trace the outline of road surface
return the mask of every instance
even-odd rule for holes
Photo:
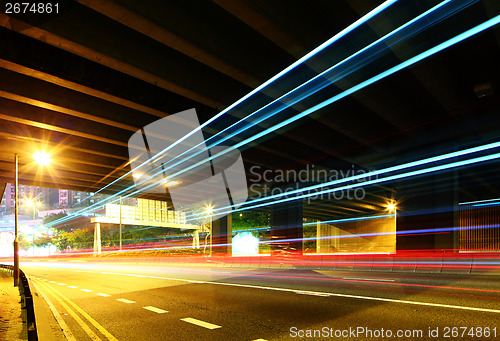
[[[21,267],[36,286],[37,290],[50,301],[66,332],[66,337],[76,340],[252,340],[449,340],[500,340],[500,282],[498,276],[346,271],[279,270],[256,270],[216,267],[175,267],[146,263],[96,263],[79,261],[23,262]]]

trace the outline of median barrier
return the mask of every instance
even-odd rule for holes
[[[466,274],[470,273],[472,265],[472,257],[465,255],[445,255],[443,258],[443,265],[440,273],[449,274]]]
[[[500,257],[496,254],[491,254],[479,254],[473,255],[473,260],[471,268],[471,273],[473,274],[496,275],[500,275]]]

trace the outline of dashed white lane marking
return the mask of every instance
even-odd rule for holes
[[[404,304],[425,306],[446,308],[462,310],[477,311],[492,313],[500,313],[500,310],[475,307],[461,306],[450,305],[434,303],[402,300],[386,298],[367,296],[353,295],[336,293],[308,291],[312,295],[322,295],[327,294],[334,297],[340,297],[378,301]],[[189,283],[206,284],[228,286],[248,288],[279,291],[284,292],[292,292],[294,293],[298,291],[307,292],[303,290],[292,289],[286,288],[270,287],[253,285],[219,282],[203,281],[169,277],[153,276],[147,276],[139,275],[142,277],[157,279],[179,281]],[[110,272],[100,272],[103,274],[127,276],[137,277],[137,275],[133,274]],[[64,269],[56,269],[60,271]]]
[[[56,283],[56,281],[49,281],[49,283]]]
[[[151,278],[168,280],[172,280],[190,283],[195,283],[216,285],[237,287],[270,290],[285,292],[292,292],[294,293],[298,291],[305,293],[307,292],[312,295],[322,295],[327,294],[332,297],[340,297],[358,299],[378,301],[414,305],[427,306],[462,310],[477,311],[493,313],[500,313],[500,310],[494,309],[483,308],[463,306],[459,306],[442,304],[426,302],[412,301],[377,297],[343,294],[338,293],[320,292],[284,288],[261,286],[255,285],[231,283],[221,282],[201,281],[178,278],[153,276],[145,276]],[[134,274],[116,273],[110,273],[107,274],[130,276],[135,276]]]
[[[144,309],[152,311],[160,314],[164,313],[168,313],[168,311],[161,309],[151,306],[147,306],[143,307]]]
[[[81,291],[88,292],[92,292],[92,290],[88,289],[80,289]]]
[[[129,304],[135,303],[137,302],[125,299],[116,299],[117,301]]]
[[[380,281],[389,282],[393,282],[396,280],[392,279],[387,279],[369,278],[353,278],[343,277],[343,279],[349,280],[353,280],[370,281]]]
[[[103,293],[97,293],[96,295],[104,297],[110,297],[111,295]]]
[[[68,288],[79,288],[76,286],[68,286]]]
[[[182,318],[181,320],[189,323],[203,327],[211,330],[219,328],[221,328],[221,326],[220,326],[206,322],[197,319],[191,318]]]
[[[58,283],[56,284],[63,286],[67,284],[64,283]]]
[[[327,297],[331,295],[328,293],[315,292],[305,291],[295,291],[296,294],[310,295],[314,296]]]

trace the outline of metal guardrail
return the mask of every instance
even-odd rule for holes
[[[28,279],[22,270],[19,270],[19,286],[18,286],[21,299],[22,316],[23,322],[27,324],[28,340],[31,341],[37,341],[38,339],[35,316],[34,310],[33,299],[29,285]],[[0,268],[8,271],[12,276],[15,268],[11,265],[6,265],[0,264]]]

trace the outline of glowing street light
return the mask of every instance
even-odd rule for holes
[[[387,204],[387,210],[390,212],[394,212],[394,225],[396,229],[397,223],[397,206],[395,201],[392,201]]]
[[[44,166],[48,165],[51,161],[50,154],[49,154],[44,151],[37,151],[33,156],[34,160],[35,158],[35,163],[39,164],[40,166]]]

